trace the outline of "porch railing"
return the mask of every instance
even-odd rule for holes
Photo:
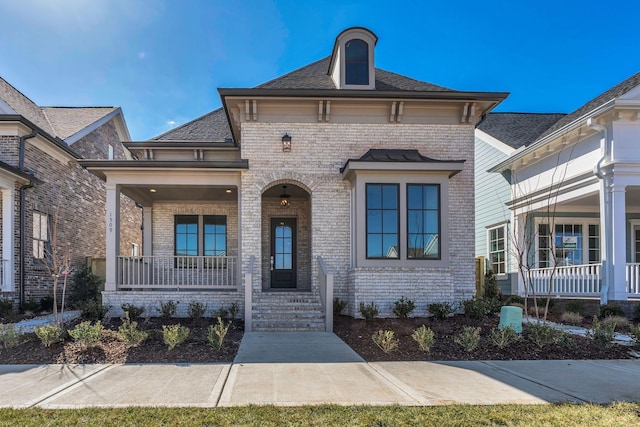
[[[0,260],[0,289],[2,289],[5,285],[5,273],[9,267],[9,262],[11,262],[7,259],[4,259]]]
[[[562,296],[572,295],[587,296],[598,296],[600,292],[600,278],[601,264],[588,264],[586,265],[563,266],[554,268],[549,268],[535,269],[530,271],[531,275],[532,285],[536,294],[541,295],[549,293]],[[551,284],[551,291],[548,289]]]
[[[627,291],[629,296],[640,297],[640,263],[630,263],[626,265],[626,273]]]
[[[175,289],[179,290],[210,289],[234,289],[237,285],[236,256],[175,256],[171,257],[151,256],[118,256],[117,260],[118,266],[118,289]]]
[[[319,290],[321,301],[325,314],[325,332],[333,332],[333,274],[329,273],[322,257],[318,256],[319,269],[318,273],[319,283]]]

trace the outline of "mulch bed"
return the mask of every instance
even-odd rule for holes
[[[443,320],[435,320],[431,318],[389,319],[375,319],[367,321],[344,316],[336,316],[334,323],[334,332],[367,361],[412,361],[429,360],[448,361],[471,360],[544,360],[559,359],[563,360],[578,359],[626,359],[633,358],[630,353],[630,347],[615,344],[605,349],[597,347],[591,339],[579,336],[571,335],[573,346],[547,345],[541,349],[527,339],[527,328],[523,327],[523,340],[500,349],[493,345],[489,337],[490,331],[498,326],[499,316],[493,316],[478,320],[459,315]],[[453,341],[453,337],[461,332],[464,326],[482,327],[481,338],[478,348],[468,353]],[[424,324],[435,332],[435,342],[430,353],[423,352],[411,337],[413,330]],[[398,349],[385,354],[373,341],[372,337],[375,332],[381,330],[393,330],[399,341]]]
[[[113,364],[124,363],[174,363],[185,362],[196,363],[229,362],[233,361],[243,335],[243,322],[239,320],[233,321],[225,339],[225,347],[220,350],[213,350],[206,339],[206,332],[209,325],[216,323],[215,319],[203,319],[199,321],[193,321],[189,319],[161,319],[152,318],[147,321],[140,319],[138,328],[149,333],[148,338],[137,347],[131,347],[119,339],[115,333],[122,322],[118,318],[103,322],[105,329],[100,343],[97,347],[82,349],[68,336],[64,342],[52,344],[50,348],[45,348],[34,334],[26,334],[23,339],[23,343],[15,347],[7,349],[0,348],[0,364],[80,364],[103,363]],[[162,339],[162,325],[168,325],[179,322],[190,329],[189,339],[171,351],[168,350]]]

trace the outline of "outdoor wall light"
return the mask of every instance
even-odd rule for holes
[[[149,191],[152,193],[156,193],[158,191],[154,188],[151,188]]]
[[[285,134],[282,138],[282,146],[283,152],[290,152],[291,150],[291,137],[287,134],[289,133],[285,133]]]
[[[229,188],[228,188],[224,191],[228,194],[232,193],[232,190]]]
[[[280,201],[281,207],[285,208],[288,207],[290,202],[289,203],[290,194],[289,196],[286,192],[287,187],[288,186],[284,185],[282,186],[283,190],[283,193],[278,197],[280,197]]]

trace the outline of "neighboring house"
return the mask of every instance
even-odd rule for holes
[[[513,249],[513,231],[510,225],[511,213],[507,205],[511,197],[511,189],[508,172],[503,175],[489,172],[489,168],[506,159],[519,148],[530,144],[553,124],[566,115],[564,114],[515,113],[495,113],[491,112],[477,126],[475,134],[475,206],[476,210],[475,251],[477,257],[482,256],[486,261],[485,271],[494,271],[502,294],[518,294],[517,269],[508,255]]]
[[[392,316],[393,303],[403,296],[416,301],[416,315],[426,315],[428,303],[443,301],[457,302],[474,296],[473,209],[474,129],[478,120],[506,97],[505,93],[467,92],[456,91],[375,68],[376,36],[365,28],[351,28],[339,34],[330,56],[254,88],[219,89],[223,107],[149,141],[126,143],[135,160],[81,161],[82,165],[107,182],[107,281],[103,299],[117,310],[123,302],[151,306],[170,299],[180,301],[179,314],[184,316],[189,301],[206,302],[211,310],[237,303],[245,317],[245,330],[331,330],[333,296],[347,302],[346,314],[358,317],[360,303],[376,303],[382,316]],[[119,194],[126,194],[143,206],[144,228],[143,257],[131,257],[119,252]]]
[[[121,141],[130,139],[120,107],[40,107],[0,77],[0,190],[2,194],[1,213],[2,265],[0,298],[12,301],[15,306],[31,299],[38,301],[42,298],[52,296],[52,278],[46,267],[47,254],[51,253],[52,233],[55,224],[58,247],[70,256],[72,269],[76,270],[84,266],[88,257],[105,257],[105,184],[79,165],[78,160],[83,158],[124,159],[128,153],[123,147]],[[140,245],[141,213],[132,200],[123,199],[122,244],[121,251],[130,253],[132,245]]]
[[[554,123],[532,142],[524,145],[491,167],[490,171],[507,175],[511,185],[511,195],[507,203],[510,213],[510,228],[524,253],[523,262],[531,268],[531,281],[536,293],[564,297],[599,297],[602,304],[613,301],[624,302],[630,297],[640,297],[640,193],[640,77],[639,73],[622,82]],[[517,272],[517,249],[500,255],[507,259],[511,256],[508,272]],[[517,292],[523,295],[525,284],[520,278]],[[492,221],[488,219],[483,226],[490,226]],[[509,140],[509,131],[501,141]],[[494,199],[497,205],[503,200]]]

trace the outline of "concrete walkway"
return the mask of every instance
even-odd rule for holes
[[[336,336],[328,333],[246,333],[234,363],[192,364],[58,365],[0,365],[0,406],[56,408],[146,406],[189,406],[210,407],[255,404],[294,405],[332,403],[344,405],[366,404],[435,405],[458,403],[470,404],[587,402],[640,401],[640,360],[588,361],[485,361],[451,362],[383,362],[367,363]]]

